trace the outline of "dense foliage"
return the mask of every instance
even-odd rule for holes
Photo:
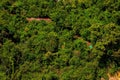
[[[33,0],[1,0],[0,5],[0,79],[3,80],[100,80],[100,78],[104,78],[107,80],[107,73],[113,74],[120,69],[120,0],[62,0]],[[25,19],[28,17],[46,17],[50,18],[53,22],[39,21],[35,21],[29,22]]]

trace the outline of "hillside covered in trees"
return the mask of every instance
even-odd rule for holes
[[[0,0],[0,80],[107,80],[115,74],[120,75],[118,72],[120,69],[120,0]]]

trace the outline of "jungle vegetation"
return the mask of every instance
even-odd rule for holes
[[[113,74],[120,69],[120,0],[57,0],[17,0],[1,0],[0,3],[0,79],[3,80],[99,80],[102,78],[108,80],[107,73]],[[30,22],[25,19],[30,17],[39,18],[47,18],[51,19],[51,22],[46,22],[45,20],[37,21],[32,21]]]

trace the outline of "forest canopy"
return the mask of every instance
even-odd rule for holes
[[[116,79],[120,78],[120,20],[120,0],[1,0],[0,5],[0,79],[3,80],[100,80],[104,79],[107,80],[111,78],[109,77],[113,77]]]

